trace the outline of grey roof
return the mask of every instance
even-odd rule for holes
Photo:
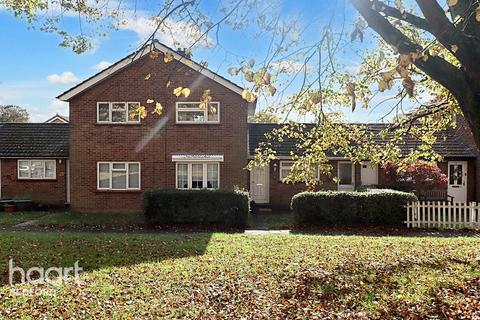
[[[0,158],[30,158],[34,157],[51,158],[67,158],[69,155],[69,124],[49,123],[0,123]]]
[[[457,136],[455,129],[451,128],[445,131],[436,133],[437,141],[432,147],[437,153],[446,158],[475,158],[476,154],[462,139],[458,134]],[[280,124],[265,124],[249,123],[249,156],[253,155],[261,142],[267,141],[265,134],[270,132],[274,129],[284,126]],[[296,144],[296,140],[291,138],[284,138],[281,143],[274,141],[271,146],[276,152],[278,156],[290,156],[290,152],[297,150]],[[411,150],[416,148],[422,144],[417,138],[407,136],[402,143],[398,145],[404,155],[408,154]],[[372,133],[377,133],[386,128],[388,124],[373,123],[371,124],[364,124]],[[382,139],[379,135],[375,135],[377,143],[381,143]],[[307,128],[313,126],[313,124],[306,124]],[[332,152],[329,156],[333,156]]]

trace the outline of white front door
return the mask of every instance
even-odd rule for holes
[[[378,166],[369,162],[362,162],[361,165],[361,185],[365,186],[372,185],[377,185],[378,183]]]
[[[467,161],[448,161],[448,195],[453,197],[454,202],[467,202]]]
[[[250,191],[252,199],[255,203],[269,203],[269,166],[264,166],[266,167],[252,169],[250,173]]]

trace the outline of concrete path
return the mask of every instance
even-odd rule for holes
[[[26,221],[16,225],[12,226],[12,229],[20,229],[34,225],[38,222],[44,218],[45,218],[51,215],[52,214],[47,214],[35,219]]]
[[[257,235],[274,234],[290,234],[290,230],[245,230],[245,234]]]

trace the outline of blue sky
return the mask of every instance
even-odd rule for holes
[[[0,50],[0,104],[14,104],[27,108],[30,114],[32,122],[41,122],[56,114],[68,115],[67,104],[54,99],[57,95],[94,74],[103,68],[127,55],[135,49],[150,29],[145,19],[155,8],[150,1],[138,1],[136,13],[129,16],[128,24],[117,31],[109,30],[108,36],[97,39],[93,50],[80,55],[74,53],[68,48],[59,47],[59,39],[56,35],[29,28],[25,22],[15,17],[10,13],[0,9],[0,35],[4,50]],[[253,57],[259,60],[264,59],[269,37],[250,27],[237,31],[223,27],[220,34],[220,46],[200,47],[194,51],[194,59],[208,61],[209,68],[243,85],[241,78],[233,78],[227,74],[227,67],[240,63],[244,59]],[[300,40],[307,43],[318,40],[322,25],[326,24],[332,11],[332,1],[313,1],[309,0],[289,1],[275,0],[275,10],[279,11],[282,17],[295,19],[305,30]],[[347,117],[353,121],[378,121],[378,114],[363,110],[359,110],[354,113],[346,112]],[[217,1],[204,0],[201,7],[213,17],[219,16]],[[358,60],[354,54],[347,52],[340,58],[347,66],[354,68]],[[346,9],[347,28],[355,24],[356,14],[351,7]],[[78,26],[75,19],[66,17],[63,22],[67,27],[74,31]],[[162,34],[159,39],[171,46],[172,39],[168,35]],[[294,92],[292,87],[288,93]],[[368,42],[362,46],[369,46]]]

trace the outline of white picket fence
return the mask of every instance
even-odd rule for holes
[[[407,227],[420,228],[463,229],[464,228],[475,229],[480,229],[480,205],[475,202],[468,203],[464,202],[456,203],[453,202],[427,201],[408,202],[407,209],[407,220],[405,221]]]

